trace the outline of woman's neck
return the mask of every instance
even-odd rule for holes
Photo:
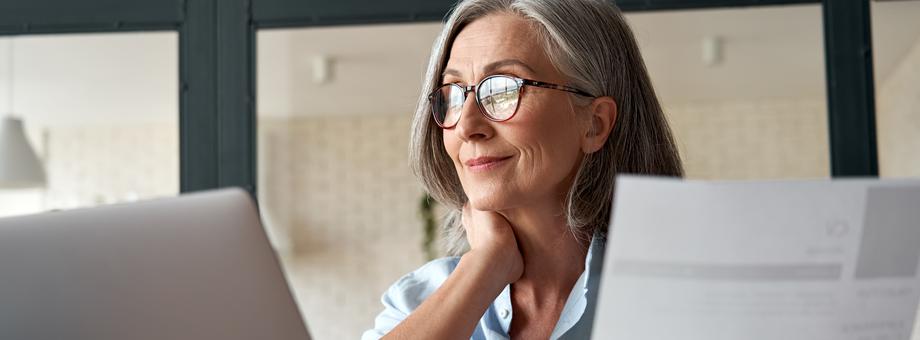
[[[538,205],[531,205],[500,212],[512,225],[524,263],[524,274],[515,284],[517,288],[532,292],[540,300],[561,294],[561,299],[567,297],[573,286],[585,268],[584,262],[589,245],[588,241],[578,240],[568,227],[562,204],[557,201]]]

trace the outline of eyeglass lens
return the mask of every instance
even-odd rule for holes
[[[509,119],[514,115],[520,96],[520,86],[513,78],[501,76],[488,78],[480,84],[476,90],[476,95],[487,116],[491,119],[497,121],[503,121]],[[462,87],[458,85],[444,85],[430,98],[434,117],[440,126],[450,127],[458,123],[466,97]]]

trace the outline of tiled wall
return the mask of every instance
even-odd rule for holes
[[[174,123],[133,123],[112,125],[60,125],[37,128],[30,133],[33,147],[44,163],[47,176],[46,188],[0,192],[0,215],[25,214],[57,209],[71,209],[175,195],[179,193],[179,153],[178,126]]]
[[[178,128],[177,124],[135,124],[50,127],[48,131],[46,163],[48,170],[48,188],[45,205],[46,209],[63,209],[175,195],[179,193],[179,161]]]
[[[684,162],[687,177],[695,179],[764,179],[787,178],[824,178],[829,176],[828,134],[826,105],[823,99],[775,100],[667,105],[665,109]]]
[[[418,209],[422,191],[409,171],[407,157],[409,122],[408,116],[322,117],[287,120],[260,119],[260,167],[263,211],[278,235],[288,234],[290,238],[277,237],[276,241],[292,250],[284,259],[287,272],[308,325],[316,339],[356,339],[364,329],[372,327],[374,317],[381,309],[379,299],[382,292],[397,279],[425,262],[420,246],[423,234]]]

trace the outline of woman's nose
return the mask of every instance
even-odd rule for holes
[[[492,129],[491,122],[485,117],[476,101],[475,92],[467,93],[460,117],[454,129],[460,139],[465,141],[476,140],[481,140],[490,138],[494,132]]]

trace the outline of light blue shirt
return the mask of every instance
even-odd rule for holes
[[[413,311],[429,296],[438,289],[458,265],[460,257],[448,257],[435,260],[402,277],[385,292],[381,299],[384,309],[376,318],[374,328],[365,332],[361,340],[378,339],[393,329]],[[590,339],[604,252],[605,238],[596,234],[591,243],[585,261],[585,270],[580,276],[568,297],[550,339]],[[510,293],[510,284],[501,292],[487,310],[475,328],[471,338],[476,340],[509,339],[508,333],[513,315]]]

